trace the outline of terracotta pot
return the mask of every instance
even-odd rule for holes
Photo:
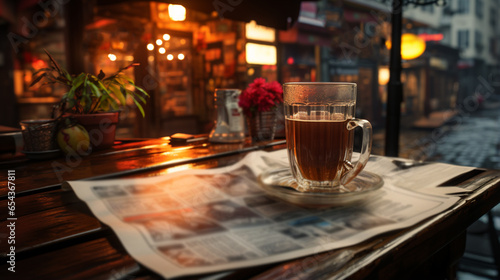
[[[110,148],[114,144],[116,128],[119,118],[119,112],[104,112],[106,113],[83,114],[74,114],[70,116],[75,118],[79,124],[80,124],[86,129],[89,134],[92,150],[100,150]]]

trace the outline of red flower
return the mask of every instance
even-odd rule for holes
[[[250,117],[257,112],[262,112],[269,111],[283,102],[283,92],[281,84],[275,81],[267,83],[264,78],[256,78],[249,86],[247,89],[245,89],[239,97],[239,105],[243,110],[244,114],[249,117]]]

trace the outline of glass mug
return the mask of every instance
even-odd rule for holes
[[[370,156],[372,140],[372,128],[370,123],[366,120],[354,118],[356,101],[357,87],[356,83],[314,82],[294,82],[283,84],[284,96],[285,125],[288,156],[293,176],[297,184],[293,186],[300,192],[342,192],[342,186],[348,183],[357,176],[365,166]],[[354,131],[359,126],[362,130],[362,145],[359,158],[356,162],[352,162]]]

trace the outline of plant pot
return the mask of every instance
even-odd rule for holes
[[[259,112],[253,116],[247,118],[247,123],[250,137],[253,143],[271,142],[274,138],[276,130],[277,118],[277,112],[276,108],[270,111],[264,112]]]
[[[100,150],[109,148],[113,146],[115,138],[116,126],[118,122],[119,118],[119,112],[103,112],[105,113],[83,114],[74,114],[70,116],[73,118],[86,129],[89,134],[90,141],[92,150]]]

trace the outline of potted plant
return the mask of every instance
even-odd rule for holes
[[[145,97],[149,97],[149,95],[122,72],[139,64],[135,63],[120,69],[114,74],[107,76],[101,71],[97,76],[90,73],[81,73],[78,75],[73,75],[59,65],[47,51],[45,51],[50,60],[49,68],[43,68],[34,73],[33,85],[39,82],[44,81],[43,85],[59,83],[65,85],[69,90],[62,97],[58,107],[60,117],[72,117],[87,130],[90,137],[91,145],[93,149],[103,149],[111,147],[114,141],[116,125],[119,118],[119,109],[126,105],[127,97],[130,96],[144,118],[145,113],[142,105],[146,103]]]
[[[278,107],[283,101],[283,90],[281,85],[276,81],[268,82],[263,78],[256,78],[242,93],[239,97],[239,105],[243,110],[243,112],[246,117],[250,136],[253,142],[272,141],[275,135],[278,115]]]

